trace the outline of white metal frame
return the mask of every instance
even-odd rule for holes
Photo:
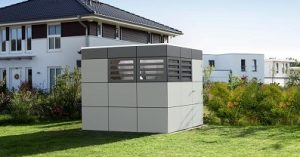
[[[61,73],[63,73],[63,68],[60,66],[48,66],[47,71],[47,80],[48,84],[47,82],[48,89],[51,89],[50,75],[50,71],[51,69],[55,69],[55,83],[56,81],[57,69],[61,69]]]
[[[50,23],[52,24],[48,24],[47,27],[47,48],[48,52],[61,52],[62,43],[61,32],[59,33],[61,34],[49,35],[49,28],[50,26],[54,26],[59,25],[61,28],[61,23]],[[58,38],[56,37],[60,38],[60,48],[58,49],[55,48],[56,46],[55,38]],[[50,49],[50,38],[54,38],[54,49]]]
[[[32,51],[33,46],[32,41],[33,41],[32,38],[32,29],[31,25],[27,25],[25,28],[25,37],[26,35],[25,40],[25,45],[26,53],[31,53]],[[27,48],[28,44],[28,31],[29,27],[31,30],[31,50],[28,50],[28,46]]]
[[[23,46],[22,37],[22,27],[20,26],[14,26],[16,27],[11,27],[10,30],[9,34],[10,38],[9,43],[10,41],[9,47],[10,53],[16,54],[21,53],[22,53],[23,49],[22,51]],[[12,49],[12,36],[13,30],[16,30],[16,43],[15,47],[16,45],[16,49],[14,52]],[[18,33],[19,29],[21,32],[21,50],[18,50]]]

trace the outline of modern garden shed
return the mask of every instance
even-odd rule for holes
[[[203,87],[202,76],[202,51],[165,44],[156,44],[152,45],[141,45],[82,48],[82,112],[83,130],[104,131],[136,132],[155,133],[168,133],[195,127],[203,124],[203,100],[202,91]]]

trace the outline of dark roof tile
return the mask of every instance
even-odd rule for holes
[[[145,18],[126,11],[112,6],[107,4],[96,1],[92,1],[92,5],[90,5],[89,0],[29,0],[9,6],[0,9],[0,24],[18,22],[22,22],[40,20],[62,18],[69,17],[73,17],[79,15],[93,15],[102,16],[106,18],[128,22],[135,24],[149,27],[178,34],[182,34],[182,32],[176,29],[170,27],[151,20]]]

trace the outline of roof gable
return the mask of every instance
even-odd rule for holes
[[[90,4],[90,0],[29,0],[9,6],[0,9],[0,24],[20,22],[24,22],[40,20],[55,19],[61,18],[74,17],[80,15],[82,16],[87,15],[94,15],[115,20],[122,21],[138,25],[140,25],[178,34],[182,34],[182,32],[178,30],[143,17],[137,15],[118,8],[114,7],[110,5],[93,0],[92,0]]]
[[[106,17],[129,22],[136,24],[153,27],[154,28],[165,30],[176,33],[182,34],[182,32],[178,30],[162,24],[146,18],[140,16],[121,9],[104,3],[97,1],[92,0],[90,6],[90,0],[78,0],[81,2],[90,10],[94,12],[95,12],[95,14]]]
[[[37,20],[46,19],[51,19],[67,17],[74,17],[74,15],[81,15],[90,14],[92,13],[85,8],[81,6],[83,5],[79,3],[75,0],[29,0],[24,2],[19,3],[6,7],[0,9],[0,23],[6,23],[21,22]]]

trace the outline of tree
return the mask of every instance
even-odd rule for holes
[[[289,86],[293,86],[300,85],[300,71],[291,71],[289,74],[289,79],[287,85]]]
[[[208,85],[210,83],[210,79],[213,71],[214,69],[214,67],[210,66],[206,67],[205,66],[203,73],[204,71],[204,86]]]

